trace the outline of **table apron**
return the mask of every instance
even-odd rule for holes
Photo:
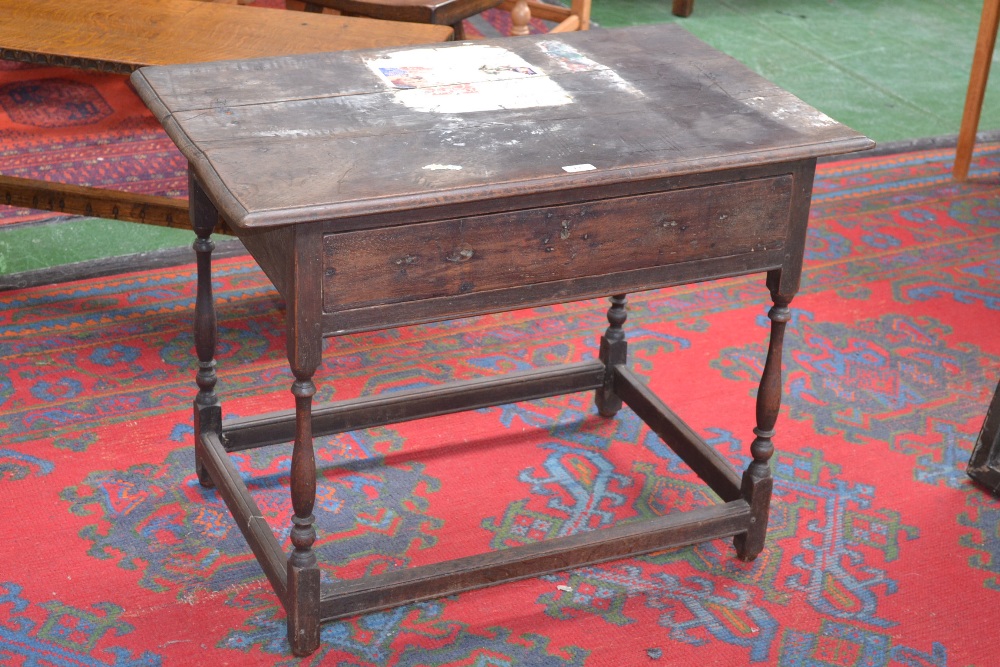
[[[781,266],[792,222],[794,179],[790,173],[679,190],[374,229],[324,234],[322,247],[324,332],[334,334],[586,298],[621,291],[636,291],[696,280],[766,270]]]

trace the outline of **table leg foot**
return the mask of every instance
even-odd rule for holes
[[[753,560],[760,554],[764,547],[768,522],[768,514],[773,485],[769,467],[765,461],[761,466],[756,466],[756,459],[744,474],[741,487],[741,494],[751,507],[751,525],[747,532],[739,534],[734,537],[734,544],[739,559],[747,561]]]
[[[320,643],[320,620],[319,615],[321,586],[319,569],[317,565],[315,555],[309,550],[312,564],[297,565],[298,557],[302,555],[295,551],[289,559],[288,565],[287,614],[287,625],[288,639],[293,653],[297,656],[307,656],[316,650]]]
[[[741,487],[741,495],[751,507],[751,527],[747,532],[737,535],[734,539],[738,557],[743,560],[753,560],[763,550],[768,522],[768,515],[773,483],[769,463],[774,451],[772,442],[774,427],[780,407],[782,384],[781,360],[785,325],[790,320],[789,297],[783,297],[773,291],[774,306],[767,312],[771,323],[769,347],[757,397],[755,438],[750,448],[753,460],[743,475]]]
[[[196,404],[194,412],[195,438],[194,450],[195,456],[195,469],[199,483],[203,488],[215,488],[215,483],[203,462],[204,456],[202,451],[201,434],[208,428],[209,420],[203,418],[203,410]],[[217,432],[221,436],[221,427]],[[213,406],[217,411],[219,406]]]
[[[603,387],[596,390],[595,401],[599,414],[604,417],[614,417],[622,406],[622,400],[614,392],[614,366],[625,364],[627,357],[627,346],[623,326],[627,318],[626,303],[626,294],[611,296],[611,305],[607,313],[609,326],[600,340],[599,358],[605,364],[605,377]]]

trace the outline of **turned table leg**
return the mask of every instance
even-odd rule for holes
[[[750,448],[753,459],[742,477],[741,494],[751,507],[751,527],[746,533],[735,536],[734,541],[738,557],[744,560],[753,560],[763,549],[766,535],[769,508],[773,483],[769,463],[774,450],[772,442],[774,427],[780,407],[782,388],[782,352],[785,327],[790,318],[789,304],[792,296],[782,296],[776,289],[772,289],[773,306],[767,314],[771,322],[769,346],[756,400],[756,427],[753,431],[756,436]]]
[[[316,650],[320,643],[320,607],[321,581],[317,558],[312,546],[316,539],[313,512],[317,485],[312,423],[312,402],[316,389],[312,378],[322,359],[322,292],[321,273],[313,268],[322,265],[322,244],[319,227],[305,226],[296,230],[293,241],[295,261],[291,269],[291,286],[286,299],[286,341],[289,364],[295,379],[291,388],[295,403],[295,433],[290,474],[290,493],[294,513],[290,538],[293,548],[287,559],[287,596],[286,601],[288,638],[294,653],[304,657]]]
[[[609,326],[600,340],[599,358],[605,365],[604,386],[596,390],[595,401],[599,414],[605,417],[613,417],[622,408],[622,400],[614,392],[613,386],[614,376],[614,366],[624,364],[627,358],[627,346],[623,326],[627,318],[626,303],[626,294],[611,296],[611,305],[607,313]]]
[[[197,236],[193,246],[196,256],[197,278],[195,313],[194,340],[198,363],[196,382],[199,390],[194,401],[194,436],[195,466],[200,484],[205,487],[214,487],[214,483],[202,462],[203,458],[201,439],[202,425],[212,424],[212,428],[220,428],[219,420],[208,418],[209,413],[220,404],[214,389],[217,381],[215,356],[217,335],[217,321],[212,286],[211,254],[216,244],[210,239],[218,220],[218,212],[199,185],[193,175],[189,173],[189,213],[192,226]]]
[[[300,656],[308,655],[319,647],[319,631],[320,574],[316,556],[312,548],[316,535],[313,512],[316,489],[316,471],[311,422],[312,398],[315,393],[315,386],[311,378],[315,368],[297,366],[293,360],[292,370],[296,378],[291,390],[295,400],[296,428],[291,467],[291,497],[294,513],[290,538],[293,546],[287,562],[288,582],[288,637],[294,653]]]

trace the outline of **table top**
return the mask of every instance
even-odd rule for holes
[[[673,24],[423,46],[143,69],[131,77],[136,89],[189,160],[203,187],[230,223],[240,229],[314,221],[349,221],[359,216],[496,200],[531,193],[559,193],[597,186],[793,161],[860,150],[874,145],[869,139],[834,121]]]
[[[6,58],[45,62],[47,57],[79,67],[128,72],[145,65],[162,65],[297,54],[438,42],[451,39],[450,27],[410,24],[189,0],[130,0],[118,3],[105,0],[0,0],[0,53]]]

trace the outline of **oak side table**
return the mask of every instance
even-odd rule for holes
[[[675,26],[663,26],[140,69],[131,82],[190,162],[192,219],[197,259],[196,347],[199,366],[194,412],[196,465],[201,483],[218,488],[286,610],[292,651],[304,656],[317,648],[323,621],[533,575],[733,535],[738,557],[753,560],[764,546],[772,482],[768,463],[780,401],[782,340],[791,300],[799,284],[816,157],[867,149],[873,142],[818,112]],[[722,500],[716,505],[510,549],[323,586],[313,547],[316,473],[312,434],[329,434],[579,391],[594,391],[598,413],[610,418],[626,403]],[[640,381],[626,363],[626,293],[750,273],[763,273],[772,299],[770,342],[757,400],[751,465],[740,475]],[[595,360],[315,406],[311,402],[324,337],[590,298],[610,295],[609,323]],[[293,374],[294,410],[225,421],[214,388],[216,331],[211,282],[211,233],[220,216],[242,241],[287,303],[287,355]],[[292,441],[292,549],[286,557],[226,453]]]

